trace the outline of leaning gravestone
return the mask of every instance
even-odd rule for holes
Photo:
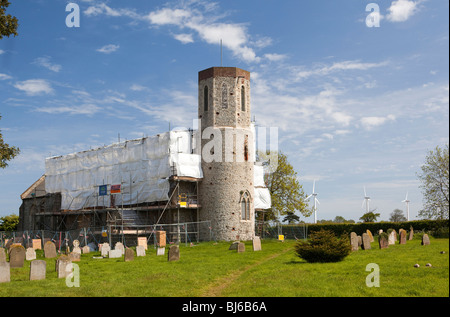
[[[366,250],[371,249],[370,238],[368,234],[367,233],[363,233],[362,236],[362,249]]]
[[[44,254],[45,258],[54,258],[57,256],[56,252],[56,248],[55,244],[51,241],[47,241],[44,245]]]
[[[378,240],[380,249],[383,249],[388,248],[389,244],[389,237],[386,233],[382,233],[378,236]]]
[[[412,226],[410,226],[410,230],[408,240],[412,240],[413,239],[414,231]]]
[[[137,257],[144,256],[146,255],[145,246],[141,245],[137,245],[139,246],[136,246],[136,255]]]
[[[43,260],[35,260],[30,263],[30,275],[29,280],[40,280],[45,279],[46,275],[46,262]]]
[[[0,283],[9,282],[10,282],[10,263],[8,262],[0,262]]]
[[[400,239],[399,240],[399,244],[406,244],[406,231],[402,229],[399,232]]]
[[[424,245],[430,245],[430,240],[428,235],[427,234],[423,234],[422,239],[422,240],[421,244]]]
[[[241,242],[238,244],[237,251],[237,253],[241,253],[245,252],[245,244]]]
[[[261,245],[261,241],[259,237],[260,236],[255,236],[253,240],[253,251],[258,251],[262,250]]]
[[[358,237],[356,233],[355,232],[351,232],[350,237],[351,247],[352,251],[357,251],[359,248],[358,241]]]
[[[11,269],[12,268],[18,268],[23,267],[26,255],[25,249],[22,245],[11,246],[9,257],[11,258],[9,260]]]
[[[4,248],[0,248],[0,263],[6,262],[6,254]]]
[[[179,260],[180,256],[179,247],[178,245],[171,245],[168,252],[168,261],[175,261]]]
[[[370,242],[374,242],[374,239],[372,234],[370,230],[368,229],[367,228],[366,232],[368,235],[370,239]]]
[[[239,242],[240,241],[236,241],[234,242],[230,245],[229,250],[237,250],[237,249]]]
[[[26,249],[26,259],[27,261],[31,261],[36,259],[36,252],[34,248],[30,247]]]
[[[127,248],[125,249],[124,260],[126,262],[135,260],[134,259],[134,252],[131,248]]]
[[[73,267],[72,262],[68,256],[64,255],[62,255],[57,259],[56,264],[57,277],[60,278],[64,278],[70,275],[72,272]]]

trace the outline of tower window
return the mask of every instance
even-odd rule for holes
[[[246,111],[245,102],[246,104],[245,91],[245,87],[243,86],[241,86],[241,111]]]
[[[228,88],[226,84],[224,83],[222,86],[222,109],[227,109],[228,107]]]
[[[204,87],[203,97],[204,101],[203,99],[204,105],[204,111],[208,111],[209,101],[208,85]]]
[[[241,220],[250,220],[250,196],[247,190],[242,194],[241,195],[241,202],[240,200],[241,208]]]

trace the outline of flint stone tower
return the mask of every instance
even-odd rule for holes
[[[201,208],[199,220],[210,220],[215,239],[228,241],[235,240],[251,240],[254,236],[254,168],[254,152],[253,131],[251,123],[250,84],[250,72],[234,67],[213,67],[199,72],[198,85],[199,93],[198,112],[201,134],[203,179],[200,185],[200,199]]]

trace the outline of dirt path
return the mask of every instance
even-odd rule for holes
[[[262,264],[286,253],[292,250],[292,248],[289,248],[277,254],[272,255],[257,262],[249,265],[241,269],[234,271],[223,277],[219,278],[208,287],[200,297],[221,297],[222,292],[236,281],[241,275],[254,268]]]

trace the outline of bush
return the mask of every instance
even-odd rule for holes
[[[338,239],[332,231],[323,229],[312,234],[307,242],[299,242],[294,246],[296,254],[301,258],[311,263],[318,262],[338,262],[343,260],[351,251],[351,247],[350,242],[347,236],[339,238]]]

